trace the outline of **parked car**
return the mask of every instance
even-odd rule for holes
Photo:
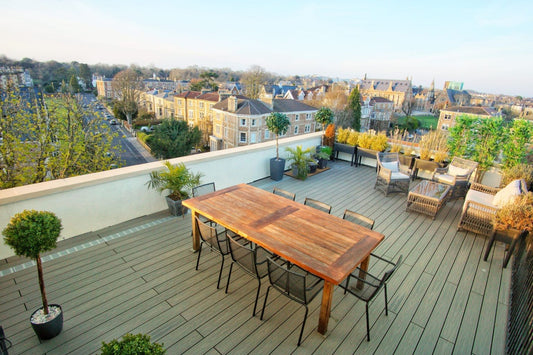
[[[112,125],[117,125],[118,123],[116,119],[112,119],[108,122]]]
[[[140,129],[141,132],[150,133],[154,131],[154,129],[150,126],[142,126]]]

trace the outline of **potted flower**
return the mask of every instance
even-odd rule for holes
[[[283,113],[273,112],[266,119],[266,123],[268,130],[275,135],[276,141],[276,158],[272,158],[270,161],[270,175],[271,179],[278,181],[282,179],[285,168],[285,159],[279,157],[279,151],[278,136],[286,133],[290,124],[289,118]]]
[[[377,152],[383,152],[388,146],[388,141],[387,136],[383,133],[378,133],[373,130],[368,131],[360,134],[358,140],[356,154],[356,166],[360,164],[363,157],[372,159],[377,160]]]
[[[167,351],[163,348],[163,344],[159,344],[151,341],[149,336],[145,334],[138,334],[134,335],[128,333],[123,336],[121,340],[114,339],[108,343],[102,342],[101,353],[103,355],[136,355],[140,354],[153,355],[163,355]]]
[[[164,164],[168,170],[163,172],[157,171],[152,171],[150,174],[150,179],[147,183],[149,188],[157,189],[161,193],[164,191],[169,190],[170,194],[165,197],[171,214],[175,216],[179,216],[184,214],[184,210],[182,206],[182,200],[188,199],[191,194],[192,188],[200,184],[200,180],[203,175],[200,173],[193,173],[186,167],[184,163],[180,163],[176,165],[173,165],[167,161]]]
[[[528,230],[530,233],[533,232],[533,192],[530,191],[526,194],[519,195],[514,199],[512,203],[509,203],[503,206],[496,212],[495,223],[495,230],[501,233],[505,231],[521,232],[523,230]]]
[[[57,304],[48,304],[45,290],[41,254],[56,247],[56,243],[62,228],[60,219],[54,213],[46,211],[25,210],[15,215],[3,231],[4,240],[5,244],[13,248],[17,255],[31,258],[36,262],[42,303],[42,307],[33,312],[30,318],[30,322],[35,332],[40,339],[51,339],[61,332],[63,325],[63,315],[61,306]]]
[[[309,162],[310,163],[314,162],[314,160],[311,156],[311,152],[313,148],[310,148],[303,150],[301,145],[299,145],[295,148],[287,147],[286,150],[289,154],[287,158],[292,168],[292,172],[293,176],[303,180],[307,178]]]

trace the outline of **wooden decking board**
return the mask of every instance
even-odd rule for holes
[[[430,317],[424,327],[424,329],[415,353],[422,354],[428,354],[433,352],[437,344],[443,324],[456,291],[456,285],[447,282],[442,288],[440,295],[432,312]]]
[[[384,353],[391,354],[395,353],[402,354],[413,354],[421,336],[424,329],[414,323],[410,323],[399,345],[395,348],[391,347],[392,348],[386,348],[387,344],[385,341],[385,346],[380,349],[386,352]]]
[[[457,286],[457,290],[441,332],[441,338],[453,343],[456,339],[460,326],[460,322],[456,321],[464,314],[472,287],[472,283],[478,270],[480,257],[483,245],[484,238],[475,238],[472,244],[472,248],[469,255]],[[456,283],[457,279],[448,277],[448,282]],[[466,238],[466,240],[472,240],[472,238]]]
[[[296,193],[296,201],[302,202],[308,196],[333,205],[332,214],[341,217],[346,207],[376,220],[375,230],[385,234],[385,240],[374,252],[393,260],[403,253],[404,261],[388,284],[389,296],[389,317],[384,316],[384,302],[382,293],[370,304],[371,342],[366,342],[366,333],[364,303],[336,288],[334,293],[329,333],[325,338],[316,332],[320,295],[311,304],[302,346],[296,347],[304,311],[301,306],[274,291],[270,293],[264,322],[251,316],[257,286],[255,280],[234,267],[229,294],[215,288],[221,257],[204,249],[199,271],[194,270],[197,254],[191,251],[191,216],[168,218],[168,212],[145,216],[59,243],[56,251],[125,231],[126,235],[45,263],[45,279],[50,301],[62,304],[65,314],[64,331],[54,339],[40,343],[28,323],[29,314],[40,304],[35,266],[0,278],[0,323],[14,345],[9,354],[97,353],[101,342],[129,332],[146,332],[156,341],[164,342],[169,354],[192,353],[220,354],[267,353],[279,354],[338,353],[407,353],[432,351],[437,354],[464,353],[503,353],[508,305],[511,265],[503,270],[504,244],[496,243],[486,263],[482,259],[488,238],[456,229],[463,203],[462,199],[446,204],[434,220],[424,215],[405,211],[406,195],[398,193],[387,195],[374,190],[375,170],[369,167],[351,167],[347,162],[333,162],[329,170],[303,181],[285,178],[281,181],[261,180],[251,183],[270,192],[274,186]],[[5,269],[27,261],[23,258],[10,258],[0,263],[0,268]],[[225,287],[230,261],[227,257],[221,283]],[[261,309],[268,282],[265,278],[258,305]],[[370,271],[380,271],[385,267],[371,259]]]
[[[472,353],[473,345],[479,317],[483,298],[479,293],[471,292],[469,297],[467,305],[464,313],[462,319],[457,321],[461,323],[456,341],[455,341],[453,354],[468,354]]]

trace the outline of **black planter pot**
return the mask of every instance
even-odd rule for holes
[[[327,161],[329,160],[325,159],[319,159],[318,162],[318,167],[319,169],[323,169],[327,167]]]
[[[311,163],[307,166],[309,166],[309,173],[311,173],[311,174],[316,172],[317,168],[318,165],[315,163]]]
[[[272,158],[270,161],[270,178],[277,181],[282,180],[284,171],[285,169],[285,159],[281,158],[280,159]]]
[[[180,216],[186,214],[188,210],[189,209],[183,206],[182,205],[182,200],[174,200],[167,196],[166,195],[167,206],[168,204],[169,212],[174,216]]]
[[[45,323],[37,324],[31,322],[32,315],[42,309],[42,307],[33,312],[30,317],[30,321],[33,329],[36,334],[40,339],[45,340],[50,339],[58,335],[62,331],[63,325],[63,314],[61,306],[56,304],[50,304],[49,307],[59,307],[61,311],[55,318]]]

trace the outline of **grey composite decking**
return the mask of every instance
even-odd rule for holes
[[[339,288],[335,290],[328,333],[325,338],[316,331],[321,296],[311,303],[302,346],[296,346],[304,309],[272,290],[263,321],[251,316],[257,283],[236,267],[228,294],[216,289],[220,255],[203,252],[198,272],[194,270],[197,254],[191,250],[190,217],[170,217],[165,213],[147,216],[62,242],[52,254],[97,240],[102,241],[44,263],[45,279],[49,302],[62,304],[64,312],[64,330],[53,340],[39,342],[29,323],[29,315],[40,303],[35,266],[0,277],[0,324],[13,344],[9,354],[98,354],[101,343],[128,333],[148,333],[154,341],[163,342],[168,354],[316,353],[399,354],[502,354],[504,350],[511,268],[502,269],[504,246],[497,242],[487,262],[482,261],[486,238],[472,233],[458,232],[456,228],[463,200],[456,200],[443,207],[435,219],[413,212],[406,212],[406,194],[391,194],[387,197],[374,189],[375,169],[363,166],[355,168],[344,162],[330,163],[331,169],[301,181],[286,176],[280,182],[264,179],[250,184],[270,191],[276,186],[295,193],[298,203],[309,197],[333,205],[332,214],[341,216],[346,207],[376,220],[375,229],[386,236],[374,253],[394,260],[402,253],[404,262],[389,283],[389,315],[385,317],[383,293],[370,304],[371,342],[366,342],[365,305]],[[0,263],[0,271],[25,263],[24,259],[12,258]],[[261,307],[267,287],[262,287],[259,303]],[[222,276],[225,285],[229,261]]]

